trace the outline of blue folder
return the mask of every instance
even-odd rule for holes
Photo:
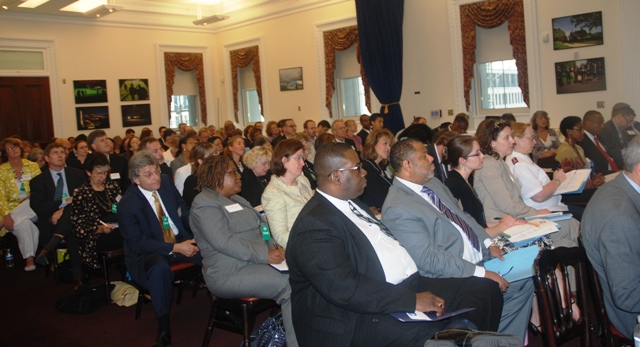
[[[504,261],[497,258],[491,260],[484,263],[485,269],[495,272],[502,276],[510,283],[533,276],[533,263],[539,251],[535,245],[513,251],[504,255]]]

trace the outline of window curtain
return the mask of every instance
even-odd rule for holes
[[[264,110],[262,102],[261,74],[259,56],[259,46],[252,46],[236,50],[230,51],[230,59],[232,75],[233,100],[234,106],[234,115],[236,123],[239,123],[238,113],[239,109],[238,96],[238,68],[247,66],[253,62],[252,70],[254,75],[260,107],[264,117]]]
[[[165,52],[164,56],[166,83],[167,98],[169,113],[169,120],[171,116],[171,101],[173,93],[173,88],[175,77],[175,67],[183,71],[190,71],[195,70],[196,77],[198,85],[198,90],[201,112],[201,120],[204,125],[207,125],[207,116],[206,101],[204,77],[203,56],[201,53],[185,53]]]
[[[365,93],[365,103],[368,109],[371,110],[370,94],[370,90],[368,82],[366,78],[361,60],[361,56],[360,47],[358,39],[358,26],[352,26],[323,32],[324,40],[326,88],[326,97],[325,104],[332,118],[332,111],[331,102],[333,94],[335,90],[335,76],[334,72],[336,68],[336,50],[342,51],[347,49],[355,43],[357,60],[360,65],[360,73]]]
[[[524,102],[529,106],[529,92],[524,15],[523,0],[493,0],[460,6],[460,13],[463,53],[464,93],[467,110],[469,109],[471,84],[474,77],[475,54],[476,48],[476,26],[488,29],[496,28],[508,20],[508,28],[513,54],[518,71],[518,84],[522,91]]]
[[[389,129],[394,133],[404,128],[404,122],[400,105],[403,79],[402,73],[403,51],[403,30],[404,0],[355,0],[362,64],[370,86],[381,103],[380,113],[384,116],[385,127]]]

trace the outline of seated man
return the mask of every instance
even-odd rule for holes
[[[612,181],[600,187],[593,196],[586,208],[582,222],[582,233],[584,245],[588,258],[598,274],[602,286],[605,306],[609,319],[616,329],[632,340],[636,318],[640,313],[640,245],[637,241],[640,229],[640,137],[636,136],[630,141],[623,156],[625,170]]]
[[[157,160],[148,151],[140,151],[131,158],[129,168],[129,176],[135,185],[124,194],[118,206],[118,220],[121,234],[124,239],[125,262],[130,275],[136,282],[149,290],[152,299],[152,303],[159,325],[159,330],[155,346],[165,346],[171,344],[171,336],[169,316],[172,299],[172,289],[173,275],[169,263],[189,261],[201,266],[201,258],[192,236],[188,231],[189,211],[169,176],[161,175]]]
[[[416,265],[407,252],[396,240],[388,229],[370,214],[368,206],[355,199],[362,194],[366,183],[365,172],[355,151],[345,144],[327,144],[319,148],[315,160],[318,182],[317,192],[304,207],[293,226],[289,239],[286,256],[289,269],[294,327],[299,344],[303,346],[375,346],[382,345],[421,346],[438,331],[451,324],[445,321],[418,323],[403,323],[390,316],[394,312],[435,311],[438,315],[467,307],[477,308],[458,317],[468,319],[482,330],[497,330],[503,300],[497,284],[489,280],[480,278],[448,279],[433,279],[419,276]]]
[[[515,282],[511,285],[499,275],[476,264],[489,258],[490,238],[483,227],[476,223],[473,217],[462,211],[447,187],[434,177],[433,158],[429,155],[425,146],[417,140],[407,139],[398,143],[392,148],[390,156],[391,163],[396,175],[382,209],[382,221],[392,230],[397,238],[405,247],[417,265],[421,275],[439,278],[446,277],[463,278],[484,277],[495,281],[504,293],[504,306],[498,332],[519,336],[524,341],[528,324],[533,296],[533,285],[530,279]],[[495,255],[501,256],[502,252],[496,247],[491,247]],[[430,195],[434,195],[438,201],[434,202]]]
[[[55,142],[48,145],[44,152],[44,158],[48,165],[42,168],[43,174],[33,177],[31,184],[30,206],[38,216],[37,226],[40,231],[40,244],[44,246],[36,259],[36,263],[45,266],[49,264],[48,256],[63,239],[67,240],[70,263],[76,285],[82,285],[82,273],[78,242],[72,231],[71,218],[71,206],[66,207],[72,203],[74,191],[86,181],[85,173],[75,168],[65,167],[66,157],[65,147],[61,144]]]

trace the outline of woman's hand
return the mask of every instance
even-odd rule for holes
[[[97,233],[109,234],[112,230],[116,228],[116,226],[112,224],[105,224],[99,226]]]
[[[3,225],[5,229],[9,230],[13,230],[14,228],[14,221],[10,214],[8,214],[4,217],[3,221]]]
[[[553,180],[556,181],[556,180],[562,183],[566,181],[566,175],[564,171],[560,169],[557,170],[553,172]]]
[[[268,264],[278,264],[282,263],[285,259],[285,252],[283,249],[279,248],[273,248],[268,251]]]

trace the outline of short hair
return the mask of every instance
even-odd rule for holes
[[[199,129],[198,134],[199,135],[206,132],[208,135],[208,129],[207,127],[203,127]]]
[[[169,129],[165,126],[160,126],[158,129],[159,133],[162,132],[163,129],[166,129],[164,130]]]
[[[257,135],[257,134],[261,134],[259,135],[262,136],[262,130],[259,128],[254,126],[251,130],[249,134],[249,140],[253,141],[254,137],[258,136]]]
[[[281,119],[281,120],[277,122],[277,126],[278,128],[282,128],[286,126],[286,122],[289,121],[293,121],[293,119],[289,118],[285,118],[287,119]]]
[[[516,137],[521,138],[523,137],[526,130],[530,125],[530,124],[518,122],[516,122],[511,124],[512,136],[512,137]]]
[[[154,142],[158,142],[158,139],[154,137],[150,137],[150,136],[148,137],[143,138],[145,139],[141,139],[139,146],[139,150],[145,150],[147,149],[147,145],[152,143]]]
[[[612,111],[612,119],[615,115],[620,114],[623,116],[631,116],[635,117],[636,116],[635,111],[631,108],[629,104],[625,103],[617,103],[613,106]]]
[[[44,158],[44,152],[42,149],[38,148],[32,148],[27,157],[27,159],[33,162],[37,162],[38,156],[38,155],[42,155]]]
[[[317,127],[330,128],[331,128],[331,127],[330,123],[326,120],[320,120],[322,121],[318,122]]]
[[[375,148],[379,141],[385,138],[389,140],[390,146],[393,146],[396,140],[390,130],[384,129],[381,130],[376,130],[371,132],[367,137],[361,153],[362,159],[367,160],[374,160],[374,161],[378,159],[378,155]],[[388,160],[383,160],[381,163],[382,166],[386,166]]]
[[[87,135],[83,134],[79,134],[76,138],[75,137],[76,141],[82,140],[87,141]]]
[[[92,172],[95,167],[105,167],[105,166],[109,167],[110,163],[107,157],[103,153],[97,152],[88,156],[83,164],[83,166],[84,170],[88,172]]]
[[[384,122],[384,117],[379,113],[372,113],[370,117],[370,123],[371,123],[375,122],[378,118],[382,118]]]
[[[102,137],[106,137],[107,135],[105,131],[100,129],[96,130],[91,131],[87,137],[87,142],[91,147],[94,142],[95,142],[96,138]]]
[[[395,172],[399,172],[402,168],[403,164],[405,160],[410,160],[415,155],[416,151],[413,144],[418,144],[424,147],[423,143],[415,139],[407,138],[396,143],[391,149],[390,157],[390,161],[391,165]]]
[[[539,110],[534,113],[531,118],[530,122],[534,131],[538,130],[537,119],[541,117],[543,117],[547,119],[547,125],[546,129],[549,129],[550,125],[550,120],[547,112],[543,110]]]
[[[271,133],[271,127],[274,123],[277,127],[277,122],[275,121],[269,121],[266,125],[266,132],[268,136],[272,136],[275,135]]]
[[[595,110],[590,110],[586,112],[583,117],[583,122],[592,121],[597,116],[601,116],[603,115],[599,112]]]
[[[224,182],[224,177],[231,161],[231,159],[225,156],[209,156],[202,163],[196,173],[197,181],[196,190],[200,191],[205,188],[216,190],[222,189]]]
[[[84,142],[85,143],[88,145],[87,141],[85,140],[80,139],[79,141],[77,138],[74,144],[74,149],[78,150],[79,144]]]
[[[420,121],[424,120],[426,124],[426,118],[419,116],[415,117],[415,115],[412,122],[412,124],[419,124],[420,122]]]
[[[304,142],[311,143],[311,139],[306,133],[302,132],[296,132],[298,133],[294,133],[290,138],[299,140],[304,143]]]
[[[309,119],[307,120],[303,123],[303,127],[305,130],[310,122],[311,122],[315,123],[316,122],[310,119]]]
[[[244,128],[243,133],[244,137],[246,138],[250,138],[250,132],[256,127],[253,125],[248,125]]]
[[[337,119],[333,121],[331,125],[331,128],[334,132],[335,130],[336,125],[339,121],[340,122],[344,124],[346,123],[341,119]]]
[[[206,142],[201,141],[201,142],[196,143],[193,149],[189,154],[189,160],[191,164],[191,173],[194,174],[197,170],[199,165],[198,160],[203,160],[214,152],[214,146],[212,143]]]
[[[273,174],[279,177],[284,175],[286,173],[286,169],[281,159],[285,158],[290,159],[290,157],[298,151],[303,149],[304,147],[303,143],[299,140],[295,139],[286,139],[277,143],[275,147],[270,166],[270,169]]]
[[[476,133],[476,138],[480,146],[481,151],[486,155],[490,155],[496,159],[500,159],[500,155],[494,151],[491,145],[492,141],[497,140],[498,136],[505,128],[510,127],[510,122],[499,119],[484,119],[478,126]]]
[[[272,155],[271,151],[266,148],[262,146],[255,146],[248,152],[243,156],[243,163],[247,168],[252,170],[256,168],[259,163],[261,158],[264,157],[270,162]]]
[[[560,123],[560,130],[562,134],[566,137],[568,137],[568,135],[567,130],[571,129],[578,124],[582,122],[582,118],[575,116],[566,116]]]
[[[332,172],[340,168],[347,152],[353,150],[351,146],[344,143],[328,143],[318,148],[318,150],[315,157],[314,164],[318,180],[318,184],[321,185],[328,177]]]
[[[130,128],[128,128],[127,130],[126,128],[125,134],[135,133],[135,130]]]
[[[464,124],[468,126],[469,122],[468,121],[467,115],[464,113],[458,113],[460,114],[456,115],[453,121],[453,123],[459,123]]]
[[[348,119],[350,120],[345,120],[344,122],[345,126],[349,127],[351,125],[356,125],[356,122],[352,119]]]
[[[8,137],[3,140],[1,144],[2,148],[1,147],[2,154],[2,158],[3,162],[7,162],[8,158],[6,151],[6,144],[8,143],[14,146],[19,148],[20,154],[21,157],[23,154],[23,150],[21,144],[21,140],[13,137]]]
[[[505,121],[514,122],[516,122],[517,121],[515,117],[512,113],[503,113],[500,118]]]
[[[156,158],[150,153],[146,151],[137,151],[131,158],[128,165],[128,174],[130,179],[139,178],[140,169],[141,170],[147,166],[153,165],[159,168],[159,164]]]
[[[445,129],[449,127],[452,123],[450,122],[445,122],[441,123],[438,127],[438,128],[443,129]]]
[[[169,137],[176,134],[176,132],[172,129],[168,128],[168,130],[167,128],[162,136],[163,140],[165,140]]]
[[[47,156],[49,156],[50,152],[55,148],[62,148],[66,150],[66,149],[62,144],[55,142],[51,142],[53,143],[48,144],[44,151],[44,155]]]
[[[441,145],[446,146],[449,141],[454,138],[460,135],[460,133],[453,131],[447,131],[438,137],[435,142],[436,146]]]
[[[456,168],[460,166],[460,158],[466,158],[470,155],[473,148],[473,143],[477,141],[474,137],[461,135],[459,135],[447,142],[447,158],[446,163],[450,165],[451,167]]]
[[[254,147],[261,146],[262,146],[266,143],[270,143],[267,137],[264,136],[260,136],[256,138],[254,142]]]
[[[636,166],[640,163],[640,136],[635,136],[628,144],[626,148],[623,152],[623,157],[624,167],[627,172],[632,172]]]
[[[335,136],[332,134],[327,132],[322,134],[317,137],[314,146],[316,150],[323,145],[335,142]]]
[[[366,114],[362,114],[359,118],[359,121],[362,122],[365,116],[366,117],[370,117],[370,116]]]

